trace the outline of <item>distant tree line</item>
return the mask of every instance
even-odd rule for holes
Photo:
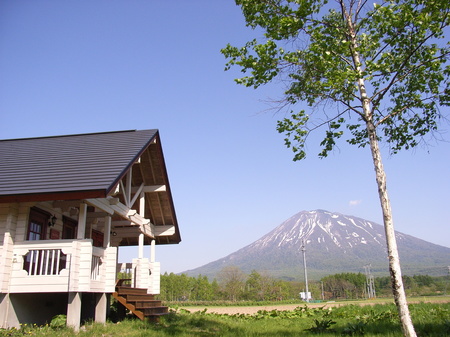
[[[190,277],[185,274],[177,275],[173,273],[161,275],[161,291],[160,298],[165,301],[275,301],[299,299],[299,293],[305,290],[305,282],[288,281],[274,278],[267,274],[254,270],[248,275],[236,267],[226,267],[218,273],[217,278],[211,281],[205,276]],[[366,276],[361,273],[340,273],[324,277],[319,281],[309,281],[308,286],[314,300],[350,299],[367,298],[367,283]],[[433,277],[428,275],[415,275],[413,276],[403,276],[403,280],[407,294],[411,296],[417,296],[424,295],[429,296],[443,294],[450,291],[448,276]],[[374,277],[374,284],[377,297],[387,297],[392,296],[390,277]]]
[[[256,271],[252,271],[249,275],[244,274],[239,268],[233,267],[226,267],[219,273],[218,278],[210,282],[206,276],[200,275],[196,277],[190,277],[185,274],[177,275],[173,273],[161,275],[161,290],[160,299],[167,301],[240,301],[244,300],[253,301],[270,301],[297,298],[302,286],[301,282],[289,282],[277,279]]]

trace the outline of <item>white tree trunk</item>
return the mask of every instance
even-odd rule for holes
[[[409,311],[406,299],[401,272],[400,263],[392,216],[392,212],[386,185],[386,176],[383,165],[376,132],[376,128],[373,122],[373,113],[370,104],[370,100],[367,94],[363,72],[361,68],[362,63],[360,58],[356,36],[356,31],[351,14],[347,9],[343,0],[340,0],[343,16],[344,17],[348,28],[350,47],[354,66],[358,76],[357,84],[359,89],[360,96],[359,98],[362,104],[363,114],[366,124],[375,172],[383,218],[388,252],[389,264],[393,293],[400,319],[403,333],[407,337],[416,337],[416,335]]]
[[[408,337],[415,337],[416,333],[412,322],[407,302],[402,277],[399,257],[392,216],[392,212],[386,185],[386,176],[383,165],[380,151],[376,134],[376,130],[371,120],[367,121],[367,127],[373,162],[375,170],[379,196],[382,209],[387,246],[392,287],[394,297],[402,327],[403,334]]]

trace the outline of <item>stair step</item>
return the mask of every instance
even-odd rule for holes
[[[161,304],[162,301],[161,300],[151,299],[131,299],[127,298],[126,301],[129,303],[146,303],[150,305],[157,304]]]
[[[169,312],[168,307],[160,306],[161,307],[145,308],[140,310],[143,311],[145,316],[159,315],[157,316],[168,314]]]
[[[119,294],[120,295],[124,294],[125,295],[148,295],[146,289],[137,288],[119,287],[118,287],[117,291]]]
[[[121,287],[117,287],[117,289],[125,291],[138,292],[146,292],[146,289],[144,288],[136,288],[125,286],[119,286]]]
[[[155,313],[144,317],[149,318],[158,318],[162,316],[168,315],[169,313],[170,312],[166,312],[162,313]]]
[[[154,295],[147,294],[143,295],[135,295],[119,294],[122,296],[126,297],[127,301],[152,301],[156,300]]]
[[[161,301],[146,302],[142,302],[138,301],[139,302],[129,302],[127,303],[133,304],[136,308],[137,309],[141,309],[157,307],[162,307],[162,305]]]

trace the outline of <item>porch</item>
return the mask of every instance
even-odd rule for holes
[[[91,239],[80,239],[78,240],[50,240],[30,241],[14,244],[12,248],[11,269],[9,288],[9,293],[53,293],[66,292],[114,293],[116,289],[117,276],[119,272],[125,272],[130,280],[128,287],[147,289],[147,294],[160,294],[160,263],[147,258],[139,258],[133,259],[132,263],[117,264],[117,247],[93,247]],[[0,279],[8,279],[7,275],[0,275]]]
[[[13,248],[12,267],[9,288],[9,293],[87,292],[104,293],[113,293],[115,285],[115,268],[117,253],[117,247],[93,247],[91,239],[80,239],[78,240],[49,240],[29,241],[15,244]]]

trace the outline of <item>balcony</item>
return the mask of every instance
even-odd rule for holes
[[[53,240],[29,241],[14,245],[13,250],[12,268],[9,289],[9,293],[50,292],[114,292],[116,275],[116,265],[117,247],[104,248],[94,247],[90,239],[84,240]]]

